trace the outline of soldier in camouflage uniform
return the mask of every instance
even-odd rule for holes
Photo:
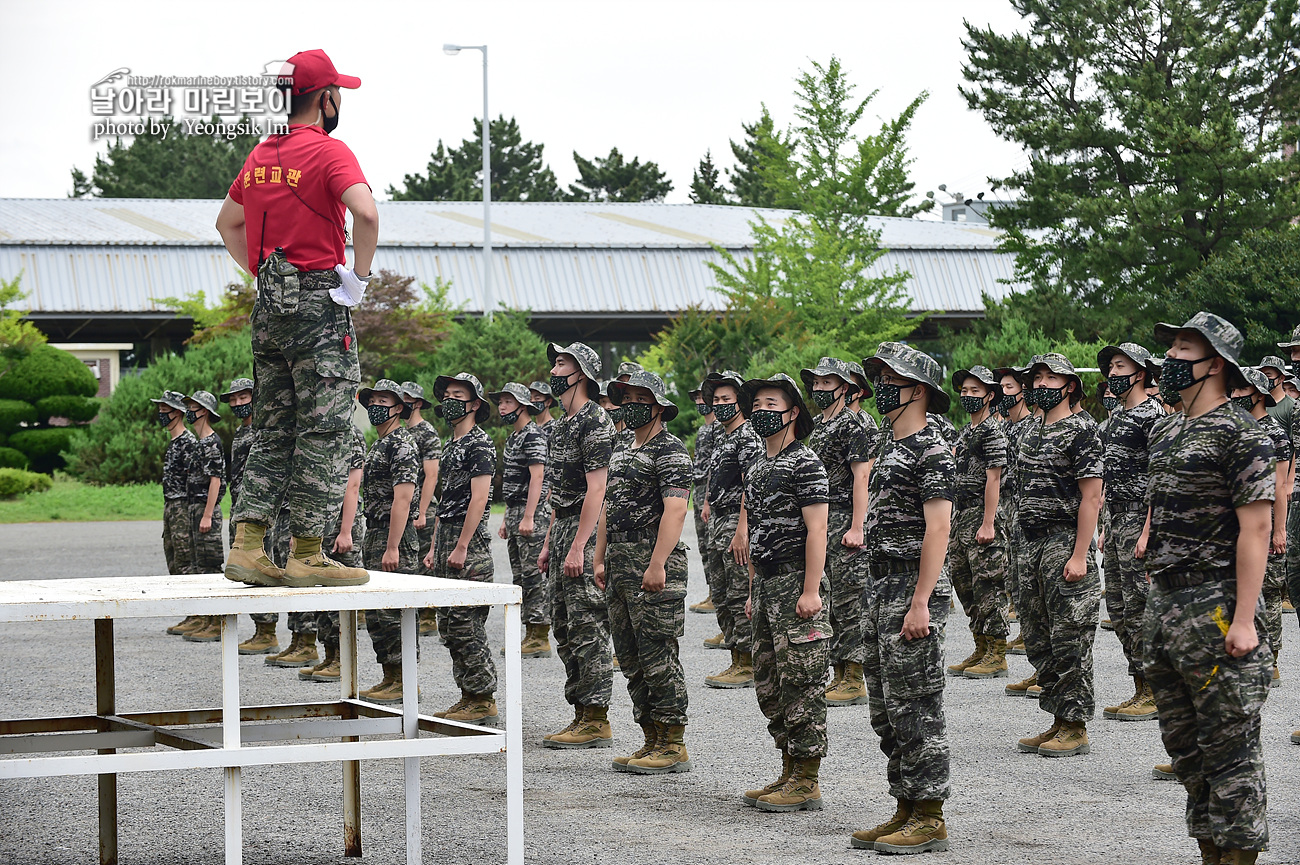
[[[461,372],[454,376],[437,376],[433,393],[440,402],[441,414],[452,430],[443,454],[443,490],[437,513],[438,523],[433,549],[423,558],[433,577],[491,583],[494,571],[487,524],[496,458],[496,447],[480,425],[491,412],[480,381],[472,374]],[[489,723],[499,716],[494,694],[497,684],[496,669],[491,654],[485,626],[490,606],[455,606],[438,609],[439,629],[451,655],[453,679],[461,691],[461,699],[435,716],[476,724]]]
[[[847,400],[858,391],[848,364],[835,358],[821,357],[816,367],[801,370],[800,377],[811,401],[820,410],[806,444],[822,462],[828,477],[829,501],[826,571],[831,589],[830,622],[834,633],[829,650],[834,673],[825,693],[827,706],[844,706],[868,703],[868,696],[863,677],[863,601],[866,582],[866,557],[861,553],[867,498],[867,483],[877,444],[874,427],[870,433],[859,417],[846,409]]]
[[[804,441],[812,431],[813,422],[794,380],[781,373],[769,379],[745,381],[739,400],[747,421],[764,446],[744,475],[744,506],[748,514],[752,592],[745,612],[752,615],[755,688],[759,706],[768,721],[768,730],[783,758],[783,770],[776,782],[744,793],[742,801],[763,811],[821,810],[819,768],[828,748],[825,689],[832,631],[829,613],[830,585],[825,573],[829,489],[825,467]]]
[[[694,486],[692,498],[697,544],[706,581],[706,587],[711,587],[713,582],[709,574],[711,567],[707,546],[708,528],[703,512],[707,491],[708,470],[716,435],[720,427],[715,420],[712,406],[703,399],[702,382],[700,387],[689,392],[698,413],[704,420],[697,429],[693,457],[693,472]],[[713,601],[711,591],[704,600],[688,607],[689,612],[704,613],[716,613],[716,606]]]
[[[549,637],[550,623],[546,576],[536,565],[550,520],[549,504],[544,497],[544,475],[547,456],[547,434],[531,420],[538,408],[531,402],[528,389],[518,382],[508,382],[501,391],[487,394],[488,398],[496,404],[503,422],[512,428],[504,446],[501,493],[507,509],[498,535],[506,541],[514,583],[523,590],[522,619],[526,629],[520,648],[521,657],[550,657],[552,653]]]
[[[534,404],[536,410],[534,421],[549,437],[550,425],[554,420],[551,414],[551,409],[557,404],[551,393],[550,385],[545,382],[538,380],[530,383],[529,388],[530,401]]]
[[[598,526],[594,562],[595,582],[606,590],[611,634],[633,705],[633,717],[644,733],[645,744],[631,755],[614,759],[612,769],[638,774],[684,773],[693,767],[684,744],[688,702],[685,675],[679,657],[679,640],[684,631],[687,572],[686,548],[680,541],[692,479],[692,464],[684,444],[664,427],[679,413],[659,375],[636,369],[623,381],[611,382],[609,392],[635,437],[631,445],[612,454],[605,510]]]
[[[210,424],[220,420],[217,398],[207,391],[196,391],[186,402],[186,420],[191,424],[196,441],[195,454],[189,465],[188,481],[192,547],[191,573],[205,574],[221,571],[224,555],[221,502],[225,492],[226,463],[223,442]],[[221,616],[208,616],[204,625],[189,630],[182,635],[185,640],[195,642],[217,642],[221,635]]]
[[[1051,757],[1082,755],[1091,751],[1085,723],[1095,714],[1092,649],[1099,616],[1101,588],[1093,540],[1101,501],[1103,467],[1102,450],[1095,423],[1073,412],[1074,396],[1083,385],[1069,360],[1058,353],[1035,355],[1031,365],[1035,404],[1044,411],[1042,420],[1022,437],[1017,463],[1019,525],[1025,539],[1020,562],[1021,598],[1020,621],[1029,659],[1038,673],[1039,707],[1055,719],[1046,732],[1019,740],[1020,751]]]
[[[1280,494],[1285,494],[1288,500],[1287,521],[1287,595],[1293,607],[1300,611],[1300,505],[1296,493],[1300,491],[1300,472],[1296,472],[1299,460],[1293,459],[1290,478]],[[1300,325],[1293,329],[1289,342],[1276,343],[1292,360],[1291,367],[1293,371],[1300,368]],[[1289,431],[1293,449],[1300,445],[1300,411],[1293,411]],[[1300,388],[1300,381],[1293,374],[1283,386]],[[1300,729],[1292,732],[1291,743],[1300,744]]]
[[[1103,449],[1105,510],[1104,551],[1106,605],[1109,617],[1119,638],[1135,685],[1134,696],[1117,705],[1104,707],[1103,717],[1121,720],[1154,720],[1158,714],[1153,695],[1142,674],[1142,623],[1149,587],[1144,566],[1135,556],[1137,542],[1149,517],[1147,500],[1149,443],[1155,425],[1166,416],[1161,406],[1146,393],[1148,351],[1134,342],[1104,347],[1098,354],[1098,367],[1107,378],[1105,385],[1119,402],[1099,429]]]
[[[610,382],[601,380],[598,386],[598,397],[600,405],[606,412],[609,418],[613,422],[616,433],[614,444],[615,450],[629,445],[634,435],[623,423],[622,411],[613,401],[608,392],[608,386]]]
[[[1275,403],[1267,409],[1267,414],[1276,421],[1283,430],[1289,431],[1294,407],[1294,400],[1285,394],[1284,384],[1288,371],[1286,360],[1279,356],[1272,355],[1263,357],[1255,368],[1261,371],[1265,376],[1270,395]]]
[[[972,420],[959,431],[955,456],[957,469],[948,555],[951,582],[969,619],[975,646],[973,653],[963,661],[947,668],[948,674],[978,679],[1005,678],[1008,674],[1006,656],[1009,631],[1009,605],[1005,585],[1007,565],[1003,531],[997,526],[1002,475],[1007,465],[1007,438],[992,414],[992,406],[1001,399],[1000,381],[989,368],[978,365],[957,371],[951,376],[952,387]]]
[[[896,814],[878,826],[852,834],[851,846],[891,853],[915,853],[947,850],[948,842],[942,804],[949,795],[949,751],[943,702],[945,629],[952,591],[942,565],[949,539],[956,470],[954,457],[939,429],[927,420],[926,412],[945,414],[951,401],[942,389],[939,365],[930,356],[899,343],[885,342],[862,365],[874,382],[877,411],[890,422],[870,479],[866,544],[874,590],[866,620],[867,676],[872,724],[885,754],[890,793],[897,801]]]
[[[1260,740],[1260,712],[1267,694],[1273,652],[1265,638],[1260,591],[1265,575],[1277,466],[1267,433],[1227,398],[1228,390],[1244,381],[1238,359],[1243,337],[1230,322],[1201,311],[1183,325],[1158,324],[1156,341],[1169,346],[1161,373],[1161,391],[1181,393],[1184,411],[1159,422],[1150,441],[1150,529],[1138,542],[1151,582],[1144,623],[1144,670],[1158,703],[1161,734],[1175,774],[1187,791],[1186,817],[1189,835],[1198,841],[1204,862],[1252,865],[1268,841],[1265,776]]]
[[[416,489],[420,474],[420,453],[414,439],[400,421],[410,415],[398,384],[386,379],[358,392],[358,397],[379,437],[367,453],[362,482],[362,496],[366,521],[363,558],[367,569],[406,573],[419,573],[418,539],[413,523],[417,506]],[[388,704],[401,702],[403,693],[400,610],[387,609],[367,611],[367,626],[378,661],[383,669],[383,679],[375,686],[360,693],[362,699]]]
[[[543,738],[545,748],[609,748],[613,734],[607,718],[612,686],[612,664],[607,600],[594,581],[593,560],[597,522],[603,508],[615,434],[614,425],[596,402],[601,361],[595,351],[581,342],[564,347],[552,343],[547,350],[552,364],[550,388],[566,412],[556,421],[550,435],[546,477],[550,487],[552,519],[539,561],[539,568],[548,573],[553,596],[552,621],[556,647],[566,671],[565,700],[574,708],[575,718],[562,729]]]
[[[708,545],[713,583],[710,587],[722,633],[705,641],[705,647],[731,650],[731,663],[725,670],[704,679],[707,686],[728,689],[753,687],[752,628],[744,606],[750,595],[750,577],[748,571],[749,531],[744,501],[744,480],[749,468],[762,451],[762,442],[745,419],[745,407],[738,401],[743,381],[738,373],[729,370],[719,373],[710,373],[703,384],[703,397],[713,408],[721,427],[715,437],[708,482],[705,519],[708,526]]]
[[[186,409],[184,395],[177,391],[164,391],[160,399],[150,399],[158,408],[157,422],[164,427],[170,438],[163,457],[162,486],[164,501],[162,541],[169,573],[173,575],[193,573],[194,553],[189,501],[189,480],[190,466],[197,458],[197,439],[185,425]],[[207,616],[186,616],[182,621],[168,628],[166,634],[182,635],[207,623]]]
[[[433,545],[435,517],[430,515],[430,506],[436,506],[434,496],[437,485],[442,446],[438,433],[428,421],[422,417],[422,411],[432,405],[424,396],[424,389],[416,382],[408,381],[401,384],[403,398],[412,413],[405,423],[420,452],[421,470],[417,485],[417,516],[413,523],[417,533],[419,554],[422,560],[431,550]],[[429,635],[437,632],[436,608],[428,607],[420,610],[418,627],[419,635]],[[426,567],[424,573],[431,573]]]
[[[1007,467],[1003,470],[999,501],[999,513],[995,524],[1002,526],[1002,542],[1006,560],[1006,591],[1010,600],[1009,618],[1017,620],[1021,606],[1019,595],[1019,551],[1023,543],[1018,526],[1016,464],[1020,441],[1024,431],[1034,423],[1027,398],[1029,392],[1023,380],[1029,369],[1018,367],[1004,367],[993,370],[1003,394],[999,404],[999,413],[1004,419],[1004,433],[1007,439]],[[1009,695],[1024,696],[1030,687],[1037,687],[1036,673],[1027,679],[1005,689]],[[1025,655],[1023,635],[1008,641],[1008,654]]]

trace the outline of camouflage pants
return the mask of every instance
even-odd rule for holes
[[[951,583],[969,619],[972,633],[1005,640],[1009,633],[1009,604],[1005,589],[1007,562],[999,533],[995,529],[995,540],[989,544],[979,544],[975,538],[983,520],[983,504],[963,508],[954,514],[947,554]]]
[[[950,757],[943,703],[945,627],[952,597],[942,579],[930,597],[931,634],[926,638],[906,641],[900,633],[919,577],[919,562],[899,562],[873,567],[872,582],[877,590],[865,617],[866,662],[864,668],[872,726],[880,738],[880,747],[887,758],[887,777],[891,797],[913,801],[946,799],[949,795]]]
[[[1293,498],[1288,504],[1286,569],[1287,591],[1288,596],[1300,617],[1300,500]]]
[[[202,574],[221,572],[224,566],[225,552],[222,524],[223,520],[219,504],[213,509],[210,530],[206,533],[200,532],[200,526],[205,507],[204,502],[190,501],[189,506],[189,519],[192,535],[192,556],[191,573]]]
[[[1000,507],[996,519],[997,529],[1005,560],[1004,588],[1012,606],[1018,611],[1020,606],[1019,599],[1018,556],[1020,541],[1018,533],[1016,509],[1012,506]]]
[[[1020,622],[1028,659],[1038,673],[1038,684],[1043,688],[1039,701],[1040,708],[1058,718],[1073,722],[1091,720],[1095,710],[1093,663],[1093,643],[1098,622],[1101,589],[1094,548],[1090,545],[1084,578],[1074,583],[1066,582],[1062,572],[1074,548],[1075,532],[1072,527],[1039,537],[1027,537],[1022,549]]]
[[[417,556],[419,560],[419,568],[418,573],[426,575],[433,575],[434,567],[424,566],[423,559],[432,548],[435,540],[436,528],[436,518],[430,515],[422,528],[415,528],[417,540]],[[434,505],[430,504],[431,512]]]
[[[164,501],[162,540],[169,574],[176,575],[194,573],[193,566],[194,559],[193,540],[191,527],[189,502],[184,499],[169,499]]]
[[[1269,641],[1275,656],[1280,653],[1282,645],[1282,625],[1283,619],[1282,606],[1287,586],[1287,563],[1285,554],[1272,555],[1268,556],[1262,592],[1264,607],[1264,620]]]
[[[550,531],[548,569],[552,593],[552,624],[557,652],[565,668],[565,700],[572,705],[605,707],[609,705],[612,689],[612,664],[608,605],[604,593],[595,586],[593,573],[594,533],[585,546],[583,574],[578,577],[565,577],[563,563],[576,537],[580,517],[576,516],[552,519]]]
[[[524,624],[550,624],[547,596],[547,577],[539,570],[537,563],[550,521],[549,509],[543,504],[539,504],[534,514],[534,534],[528,538],[519,533],[519,526],[525,511],[525,505],[508,505],[504,517],[507,536],[506,543],[514,584],[520,586],[523,592],[522,615]]]
[[[1235,573],[1212,573],[1203,585],[1169,590],[1154,584],[1148,599],[1144,628],[1146,650],[1144,670],[1158,706],[1161,735],[1175,773],[1187,791],[1186,819],[1191,837],[1211,840],[1222,849],[1262,850],[1268,842],[1265,773],[1260,741],[1261,715],[1271,676],[1272,652],[1265,637],[1257,648],[1242,658],[1233,658],[1225,652],[1224,637],[1235,612]],[[1262,604],[1255,613],[1255,629],[1263,637]]]
[[[350,310],[333,302],[325,290],[260,290],[251,318],[254,365],[253,426],[257,430],[244,473],[238,506],[231,519],[270,526],[284,501],[290,510],[292,534],[302,537],[323,537],[327,521],[341,508],[353,402],[360,377],[355,331]],[[309,285],[329,278],[309,273],[302,278]]]
[[[444,638],[451,657],[453,681],[465,694],[484,695],[495,693],[497,685],[497,674],[486,632],[486,621],[491,608],[487,606],[455,606],[438,608],[439,633]],[[449,567],[446,560],[456,545],[464,525],[463,520],[445,521],[438,522],[435,539],[435,558],[431,576],[447,579],[481,582],[493,582],[494,570],[486,521],[481,521],[469,543],[464,568],[457,570]]]
[[[865,555],[862,550],[845,547],[841,541],[851,525],[852,515],[849,510],[833,509],[829,511],[826,565],[826,573],[830,586],[831,600],[829,614],[834,635],[831,640],[830,663],[862,663],[864,658],[863,640],[864,592],[867,581]]]
[[[824,609],[812,619],[801,619],[796,612],[796,604],[803,590],[804,574],[802,562],[778,567],[765,573],[761,571],[755,576],[752,601],[753,623],[753,656],[756,694],[760,709],[769,722],[768,728],[777,748],[797,759],[824,758],[828,753],[825,693],[832,631],[827,603],[830,597],[829,580],[823,575],[819,586]]]
[[[656,542],[653,537],[640,541],[608,544],[605,555],[606,593],[612,639],[633,706],[633,717],[637,724],[656,722],[671,726],[686,725],[688,697],[684,671],[679,656],[679,638],[684,634],[686,592],[688,569],[685,547],[679,544],[669,555],[665,568],[667,577],[664,589],[658,592],[644,592],[640,586]]]
[[[340,553],[333,549],[338,533],[339,519],[333,519],[327,527],[323,547],[331,558],[349,567],[365,567],[362,552],[364,548],[365,530],[364,520],[359,512],[354,518],[352,533],[353,547],[348,553]],[[314,614],[316,634],[325,646],[339,646],[340,615],[338,611],[320,611]],[[290,628],[293,629],[294,618],[290,615]]]
[[[700,555],[703,571],[710,596],[712,595],[713,581],[711,574],[712,564],[709,552],[709,525],[704,521],[698,508],[698,501],[697,506],[693,511],[694,521],[696,532],[696,547]]]
[[[713,581],[711,591],[720,628],[727,642],[737,651],[749,653],[752,646],[752,623],[745,613],[745,604],[750,594],[748,567],[737,563],[728,548],[734,537],[739,523],[739,513],[732,515],[712,515],[709,525],[709,552]]]
[[[1134,552],[1146,519],[1146,510],[1114,513],[1109,517],[1104,543],[1105,587],[1106,607],[1128,662],[1128,672],[1130,676],[1142,675],[1142,660],[1143,648],[1142,635],[1143,619],[1149,587],[1144,562],[1135,558]]]
[[[401,631],[401,610],[396,609],[367,610],[367,627],[375,652],[377,662],[381,664],[400,664],[402,660]],[[363,557],[365,567],[371,570],[382,570],[382,559],[388,543],[389,522],[382,522],[372,526],[368,525],[364,536]],[[397,573],[418,574],[417,539],[415,530],[408,520],[398,548],[399,560]]]

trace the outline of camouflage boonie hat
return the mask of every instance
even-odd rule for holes
[[[547,410],[550,406],[555,404],[555,400],[553,396],[549,383],[541,381],[533,381],[528,386],[528,390],[536,392],[542,395],[542,401],[532,402],[530,392],[530,401],[537,409],[538,414]]]
[[[999,386],[1001,378],[1009,375],[1015,378],[1023,387],[1026,383],[1026,379],[1030,370],[1030,366],[1016,367],[1012,366],[1010,367],[999,367],[992,370],[993,374],[999,381]]]
[[[720,372],[709,372],[701,386],[702,394],[707,404],[713,405],[715,389],[720,385],[728,385],[734,387],[737,393],[737,400],[744,383],[744,379],[739,373],[733,370],[724,370]]]
[[[1096,396],[1098,400],[1102,399],[1109,388],[1109,383],[1108,379],[1103,379],[1096,383]]]
[[[856,361],[850,360],[845,362],[849,368],[854,382],[860,388],[858,396],[868,398],[873,396],[874,392],[866,376],[861,364]]]
[[[1154,330],[1155,338],[1162,344],[1170,346],[1181,330],[1191,330],[1202,336],[1210,345],[1213,351],[1226,361],[1230,385],[1237,386],[1243,379],[1243,368],[1239,360],[1240,352],[1244,342],[1244,338],[1239,330],[1231,323],[1221,317],[1201,310],[1181,326],[1163,322],[1156,325]]]
[[[533,415],[537,414],[537,404],[533,403],[529,388],[518,382],[507,382],[500,391],[486,393],[487,398],[498,407],[498,414],[500,414],[500,400],[503,395],[509,394],[518,402],[520,407]]]
[[[445,398],[447,389],[452,383],[464,383],[469,385],[480,405],[475,413],[475,419],[477,423],[482,423],[489,417],[490,412],[482,384],[476,376],[466,372],[462,372],[452,376],[438,376],[435,380],[433,388],[435,397],[441,402]]]
[[[227,391],[219,395],[220,402],[229,403],[231,396],[236,393],[246,391],[253,391],[255,384],[253,380],[249,378],[237,378],[232,380]]]
[[[1116,354],[1121,354],[1129,358],[1138,368],[1146,368],[1147,362],[1151,356],[1150,352],[1138,344],[1126,342],[1118,345],[1107,345],[1098,354],[1098,366],[1102,375],[1107,377],[1111,361]]]
[[[1000,382],[1000,376],[996,376],[993,371],[982,365],[975,365],[968,369],[959,369],[950,377],[953,391],[959,393],[966,378],[974,378],[991,389],[995,403],[1002,395],[1002,390]]]
[[[215,396],[211,392],[200,390],[190,396],[189,400],[198,404],[208,411],[209,415],[215,420],[220,420],[221,418],[218,408],[218,402]]]
[[[412,381],[407,381],[400,384],[404,401],[414,402],[418,402],[420,408],[427,408],[433,404],[425,398],[425,393],[423,387],[416,382]]]
[[[547,352],[549,361],[554,364],[559,354],[565,354],[574,358],[583,374],[587,379],[587,391],[589,399],[595,399],[599,394],[598,386],[602,365],[598,354],[592,348],[581,342],[575,342],[563,347],[552,342],[548,347]]]
[[[182,412],[188,411],[185,402],[186,396],[180,392],[169,390],[165,390],[160,399],[151,399],[150,402],[157,404],[164,405]]]
[[[1051,372],[1074,380],[1076,384],[1075,391],[1068,397],[1071,405],[1076,404],[1082,400],[1084,395],[1082,379],[1075,370],[1072,362],[1062,354],[1053,352],[1037,355],[1032,358],[1029,368],[1029,373],[1032,379],[1034,369],[1039,366],[1044,366]]]
[[[753,402],[758,391],[768,387],[779,388],[789,396],[793,406],[798,407],[800,412],[794,421],[794,433],[796,438],[800,440],[807,438],[814,428],[814,421],[794,380],[784,373],[778,373],[767,379],[754,379],[744,382],[740,392],[740,409],[746,420],[751,416],[753,409]]]
[[[1272,368],[1278,370],[1285,378],[1289,368],[1287,362],[1280,357],[1276,356],[1265,356],[1255,367],[1261,371],[1267,368]]]
[[[940,377],[941,369],[937,361],[925,353],[899,342],[884,342],[879,345],[876,355],[863,359],[864,374],[873,381],[879,378],[882,368],[887,366],[900,376],[926,385],[929,389],[928,411],[942,415],[947,413],[951,404],[950,396],[944,391]]]
[[[622,361],[617,368],[615,379],[622,380],[623,376],[629,376],[636,372],[642,371],[644,368],[641,364],[631,361]]]
[[[688,396],[690,396],[693,400],[698,397],[702,397],[703,389],[703,381],[694,389],[688,391]]]
[[[806,390],[811,394],[815,376],[836,376],[846,383],[849,387],[847,394],[851,396],[853,391],[859,387],[853,379],[852,371],[844,361],[831,357],[822,357],[814,368],[800,369],[800,377]]]
[[[362,388],[358,391],[357,398],[362,406],[368,406],[370,398],[377,393],[384,392],[389,393],[397,398],[402,409],[399,416],[404,419],[410,418],[411,410],[405,402],[401,388],[394,380],[383,379],[376,382],[374,386]]]
[[[666,386],[661,377],[654,373],[646,370],[640,369],[629,374],[629,378],[626,382],[616,381],[608,383],[608,395],[615,404],[622,405],[628,387],[641,387],[649,390],[658,404],[664,408],[662,419],[665,424],[677,417],[679,410],[677,406],[666,394]]]
[[[1265,397],[1265,407],[1271,407],[1277,405],[1276,401],[1271,395],[1267,375],[1259,368],[1243,368],[1242,373],[1246,386],[1253,389]]]
[[[1300,325],[1297,325],[1293,330],[1291,336],[1291,341],[1287,342],[1280,342],[1275,344],[1281,349],[1288,349],[1300,347]]]
[[[1146,366],[1148,377],[1147,385],[1154,385],[1158,383],[1163,362],[1163,357],[1156,355],[1152,355],[1146,362]]]

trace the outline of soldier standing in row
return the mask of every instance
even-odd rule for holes
[[[1019,552],[1023,542],[1018,529],[1017,478],[1017,461],[1020,442],[1024,432],[1032,423],[1027,397],[1028,393],[1022,378],[1027,371],[1022,368],[1004,367],[993,370],[1003,395],[999,412],[1004,419],[1004,433],[1007,439],[1007,465],[1002,474],[997,523],[1002,527],[1002,541],[1006,559],[1006,590],[1010,601],[1009,616],[1018,620],[1021,607],[1019,584]],[[1024,696],[1030,687],[1037,687],[1036,672],[1022,682],[1009,685],[1004,690],[1009,696]],[[1008,641],[1008,654],[1025,655],[1023,635]]]
[[[712,566],[708,551],[708,525],[704,516],[706,505],[708,472],[716,435],[720,427],[715,418],[713,407],[703,399],[702,382],[700,387],[689,392],[698,413],[704,420],[696,432],[693,460],[693,472],[694,486],[692,498],[694,522],[696,530],[696,541],[709,593],[704,600],[690,606],[689,611],[699,613],[716,613],[716,608],[710,591],[714,581],[710,574]]]
[[[533,420],[548,436],[554,419],[550,410],[555,406],[556,402],[552,394],[550,386],[547,382],[536,380],[529,385],[530,402],[536,406],[536,413]]]
[[[213,421],[219,421],[218,401],[209,391],[196,391],[186,402],[186,421],[191,424],[196,441],[193,458],[189,465],[188,482],[193,556],[191,574],[221,573],[224,557],[224,545],[220,501],[224,497],[226,468],[223,442],[212,427]],[[188,630],[183,636],[187,642],[215,642],[221,639],[221,616],[208,616],[202,626]]]
[[[419,555],[423,559],[432,549],[436,517],[430,514],[430,507],[434,504],[434,494],[437,486],[442,445],[438,434],[429,421],[422,417],[422,410],[432,405],[424,398],[424,390],[417,382],[409,381],[401,384],[403,400],[411,411],[405,425],[418,447],[421,469],[417,484],[417,514],[413,522],[417,534]],[[429,635],[437,632],[437,619],[436,608],[428,607],[420,610],[418,629],[420,635]],[[426,567],[420,572],[431,575],[431,571]]]
[[[161,398],[149,400],[158,407],[157,421],[171,436],[163,455],[162,486],[164,500],[162,542],[169,575],[193,574],[194,551],[190,513],[189,480],[190,466],[196,460],[197,442],[193,434],[185,425],[186,407],[184,394],[169,390],[163,392]],[[168,628],[166,634],[183,635],[191,630],[206,624],[206,617],[186,616],[182,621]]]

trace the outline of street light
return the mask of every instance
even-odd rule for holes
[[[491,255],[492,255],[490,209],[491,198],[490,183],[490,147],[489,132],[490,122],[488,108],[488,50],[486,45],[467,45],[443,44],[443,52],[450,56],[455,56],[463,50],[481,50],[483,57],[483,107],[482,130],[482,193],[484,209],[483,280],[483,300],[485,316],[490,322],[493,316],[495,300],[492,284]]]

